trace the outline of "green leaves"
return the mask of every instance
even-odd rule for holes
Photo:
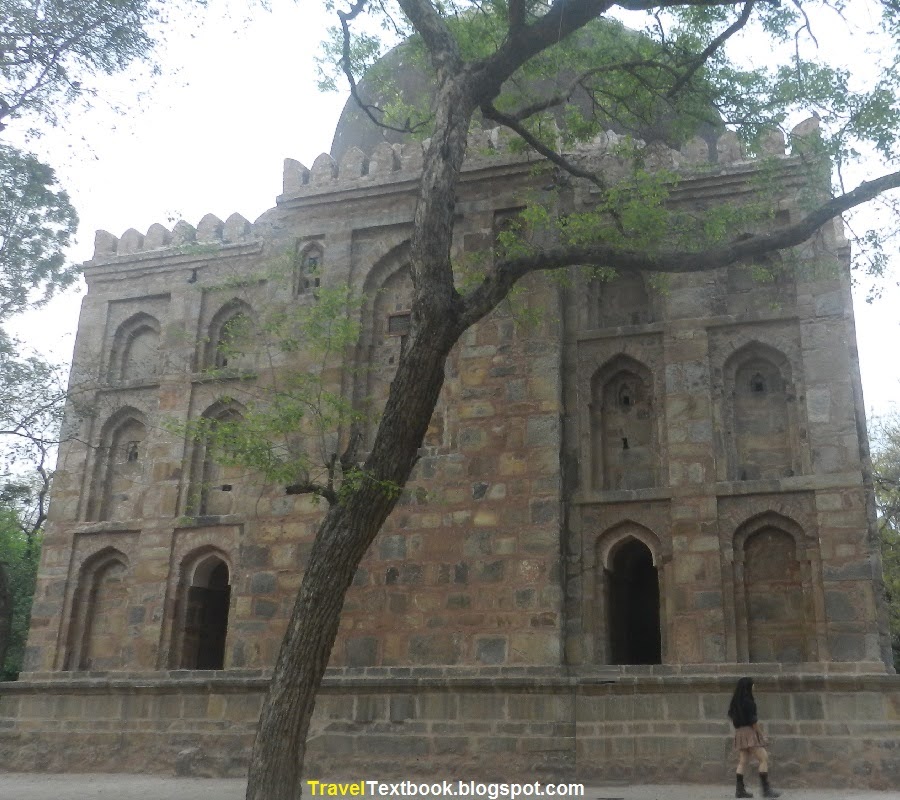
[[[896,411],[883,417],[874,419],[870,426],[871,432],[875,495],[881,544],[882,564],[885,587],[888,603],[895,668],[900,670],[900,415]]]
[[[167,425],[215,455],[214,460],[223,465],[244,467],[260,476],[265,483],[289,487],[292,494],[305,493],[335,501],[355,464],[341,464],[339,448],[346,447],[364,416],[354,405],[343,385],[342,359],[359,338],[362,299],[347,286],[318,285],[319,272],[303,274],[312,291],[291,303],[271,303],[253,319],[241,313],[224,327],[218,346],[219,354],[252,355],[253,372],[228,367],[214,366],[206,371],[228,393],[218,401],[241,406],[239,413]],[[299,262],[293,257],[275,261],[265,278],[269,283],[294,284]]]
[[[135,61],[149,58],[155,43],[152,26],[165,22],[165,4],[159,0],[0,0],[0,117],[16,118],[30,112],[56,124],[62,103],[96,93],[91,81],[96,75],[116,73]]]
[[[36,301],[47,299],[55,289],[65,287],[73,282],[77,274],[75,269],[66,265],[64,251],[77,227],[77,216],[66,193],[56,187],[54,171],[33,156],[0,143],[0,322]]]

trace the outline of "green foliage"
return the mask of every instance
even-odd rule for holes
[[[155,45],[154,33],[165,20],[165,3],[160,0],[0,0],[0,117],[16,118],[30,113],[55,124],[67,102],[97,95],[92,81],[100,75],[120,72],[135,61],[149,59]]]
[[[71,284],[77,275],[75,269],[66,265],[64,253],[77,226],[77,216],[66,193],[55,186],[56,179],[53,170],[32,156],[0,143],[0,321],[25,308],[36,299],[33,292],[38,291],[41,299],[46,299],[57,289]]]
[[[15,680],[22,667],[40,551],[40,535],[29,535],[24,529],[18,511],[7,502],[9,492],[0,491],[0,680]]]
[[[875,419],[871,425],[875,494],[881,544],[883,573],[889,609],[891,632],[895,669],[900,670],[900,413],[894,413]]]
[[[313,294],[291,304],[271,305],[260,318],[252,320],[240,314],[225,327],[219,349],[229,355],[254,354],[253,380],[234,382],[235,378],[251,376],[229,368],[208,368],[207,377],[227,383],[230,395],[220,400],[237,402],[241,408],[240,414],[219,419],[200,418],[183,425],[173,424],[169,426],[211,449],[217,461],[225,465],[245,467],[259,474],[266,483],[293,487],[293,491],[331,499],[364,478],[355,465],[341,465],[339,449],[365,417],[343,390],[340,358],[358,342],[360,311],[363,299],[346,286],[318,286]],[[278,282],[292,279],[294,259],[287,259],[284,264],[275,264],[267,279]]]
[[[688,215],[671,208],[670,197],[678,182],[655,169],[644,171],[645,153],[638,140],[678,146],[695,135],[734,130],[750,154],[762,156],[762,143],[771,128],[788,129],[798,117],[815,113],[821,120],[821,135],[788,144],[806,159],[807,185],[799,205],[811,209],[827,198],[833,162],[840,170],[877,153],[887,164],[900,158],[900,56],[885,38],[872,57],[882,65],[868,85],[817,44],[816,30],[850,24],[829,2],[754,4],[746,20],[743,6],[729,3],[672,5],[663,11],[629,14],[625,25],[610,12],[595,19],[571,35],[554,41],[516,70],[491,102],[544,146],[565,153],[611,128],[621,137],[613,153],[633,168],[625,174],[616,173],[594,212],[569,219],[564,241],[574,244],[596,242],[652,251],[663,247],[699,251],[754,231],[773,218],[772,181],[763,182],[763,173],[777,169],[760,158],[759,193],[752,207],[737,201],[711,205],[702,215]],[[348,39],[335,27],[319,63],[329,89],[343,85],[342,68],[364,83],[372,114],[386,124],[430,136],[435,73],[424,44],[394,1],[367,4],[349,26]],[[431,3],[469,65],[494,55],[507,40],[510,8],[506,0],[443,0]],[[853,264],[880,276],[895,245],[892,233],[860,233]],[[881,29],[875,19],[867,32],[873,37],[899,29],[897,4],[884,2]],[[522,3],[522,21],[529,25],[552,11],[555,5],[536,1]],[[504,231],[499,245],[505,254],[521,253],[526,246]],[[751,64],[746,52],[765,40],[767,66]],[[513,136],[511,150],[530,149],[523,139]]]

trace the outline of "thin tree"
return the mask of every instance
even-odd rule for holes
[[[802,42],[815,35],[815,13],[841,13],[828,3],[701,0],[662,2],[587,0],[354,0],[338,14],[332,49],[357,101],[373,122],[398,131],[428,133],[408,260],[414,288],[409,334],[362,476],[329,506],[313,544],[263,708],[249,772],[247,800],[293,800],[299,796],[306,737],[318,690],[336,637],[345,594],[366,551],[397,502],[397,492],[385,488],[406,485],[442,387],[447,356],[464,331],[494,310],[521,278],[532,273],[586,265],[622,273],[694,273],[761,258],[805,242],[831,219],[900,186],[900,172],[892,171],[832,197],[819,195],[802,218],[775,230],[726,225],[692,243],[665,230],[650,232],[653,204],[650,191],[638,196],[646,213],[612,183],[559,151],[549,116],[565,114],[572,138],[590,138],[615,120],[634,121],[644,112],[730,124],[749,142],[799,108],[813,108],[838,131],[822,139],[822,151],[847,163],[853,138],[866,140],[889,162],[898,158],[897,70],[889,71],[865,92],[852,92],[847,74],[802,56]],[[558,169],[558,185],[569,179],[592,180],[599,192],[598,208],[591,220],[577,219],[577,235],[559,223],[547,223],[553,233],[499,253],[474,284],[456,285],[451,257],[457,190],[470,130],[478,118],[503,126]],[[361,74],[384,49],[376,24],[416,49],[433,83],[432,101],[425,110],[373,100],[359,86]],[[776,48],[789,43],[787,62],[773,69],[742,70],[728,57],[728,43],[751,25],[755,36],[768,36]],[[622,28],[610,15],[643,11],[641,36]],[[885,2],[881,30],[897,32],[898,7]],[[521,88],[551,74],[554,89],[536,97]],[[568,101],[578,89],[589,101],[578,110]],[[637,146],[624,156],[639,163]]]

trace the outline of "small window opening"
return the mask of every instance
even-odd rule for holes
[[[628,450],[629,448],[628,438],[623,436],[622,441],[622,449],[624,450]]]
[[[220,489],[224,492],[231,492],[232,490],[232,485],[230,484],[223,484]]]
[[[139,459],[139,449],[137,441],[132,441],[127,443],[126,448],[126,461],[130,463],[137,462]]]
[[[404,336],[409,333],[411,326],[411,315],[408,311],[403,313],[391,314],[388,318],[387,331],[389,335],[395,335]]]
[[[766,388],[764,379],[760,373],[756,373],[751,377],[750,384],[751,393],[765,393]]]

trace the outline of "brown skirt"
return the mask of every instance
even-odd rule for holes
[[[758,747],[766,747],[768,743],[766,737],[751,726],[745,726],[735,729],[734,740],[734,750],[741,750],[750,749]]]

